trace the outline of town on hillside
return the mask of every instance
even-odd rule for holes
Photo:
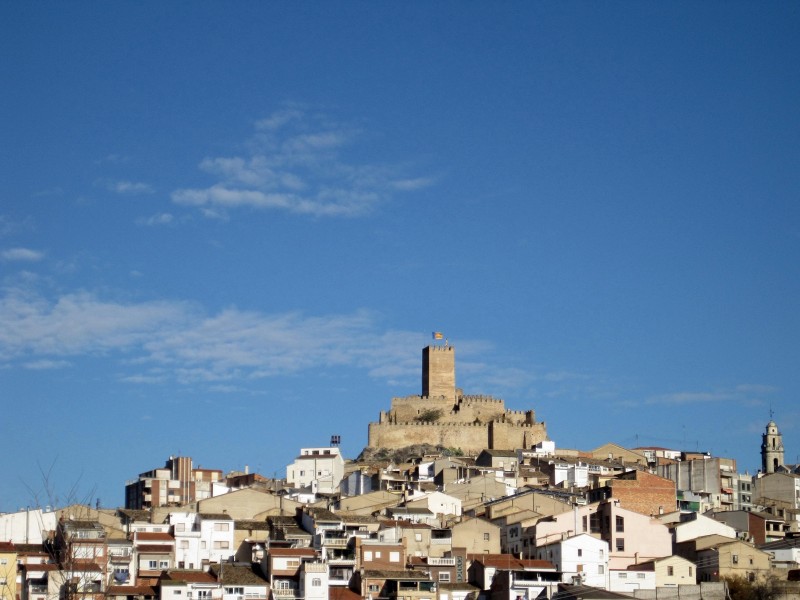
[[[533,411],[513,411],[496,397],[466,394],[455,385],[455,348],[447,343],[422,350],[422,387],[420,395],[395,398],[368,428],[368,445],[357,459],[343,458],[336,435],[326,447],[302,447],[282,478],[196,467],[190,456],[172,456],[125,484],[125,506],[113,509],[81,505],[33,508],[0,515],[0,588],[3,600],[388,600],[494,600],[655,598],[800,598],[800,466],[785,463],[781,431],[773,419],[766,424],[760,447],[763,468],[755,475],[739,473],[734,459],[661,447],[624,448],[611,441],[595,449],[559,449]]]

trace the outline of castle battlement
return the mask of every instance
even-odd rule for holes
[[[485,395],[462,395],[459,399],[460,402],[465,403],[482,403],[480,402],[489,403],[504,403],[504,400]]]
[[[454,346],[429,346],[423,349],[422,394],[391,398],[391,408],[387,411],[380,411],[379,422],[369,424],[369,447],[394,449],[416,444],[426,443],[461,449],[466,453],[478,453],[484,449],[498,449],[509,450],[529,448],[547,438],[545,423],[536,423],[534,410],[506,410],[504,400],[488,395],[465,395],[455,384],[455,367]]]
[[[454,352],[454,347],[451,345],[432,345],[428,347],[429,351],[434,352]]]

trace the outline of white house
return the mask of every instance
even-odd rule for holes
[[[580,533],[535,549],[535,559],[551,561],[558,571],[562,573],[562,583],[576,583],[604,589],[609,589],[609,571],[608,567],[609,553],[609,547],[607,542],[585,533]]]
[[[733,539],[737,538],[736,529],[724,523],[696,512],[685,512],[679,514],[679,522],[669,525],[673,532],[673,539],[676,544],[710,535],[719,535]]]
[[[311,487],[313,493],[332,494],[336,492],[344,476],[344,461],[338,447],[326,447],[324,448],[302,448],[300,453],[292,464],[288,465],[286,479],[288,484],[295,487]]]
[[[609,579],[609,591],[618,592],[633,594],[638,590],[656,590],[656,575],[654,570],[611,569]]]
[[[434,514],[462,516],[462,505],[461,500],[453,496],[437,491],[427,494],[421,498],[405,503],[408,508],[416,508],[423,507],[427,508]]]
[[[172,512],[169,516],[169,522],[172,527],[175,540],[175,560],[178,568],[191,569],[200,569],[211,563],[217,563],[226,561],[235,554],[234,541],[234,522],[230,515],[222,514],[178,512]]]

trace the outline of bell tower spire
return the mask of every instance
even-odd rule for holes
[[[784,450],[782,441],[782,437],[775,422],[771,418],[762,437],[761,453],[762,457],[762,473],[767,474],[776,472],[778,468],[784,465]],[[773,416],[772,410],[770,410],[770,416]]]

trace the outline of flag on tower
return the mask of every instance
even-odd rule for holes
[[[436,340],[442,340],[443,338],[443,333],[441,332],[432,332],[433,339]]]

